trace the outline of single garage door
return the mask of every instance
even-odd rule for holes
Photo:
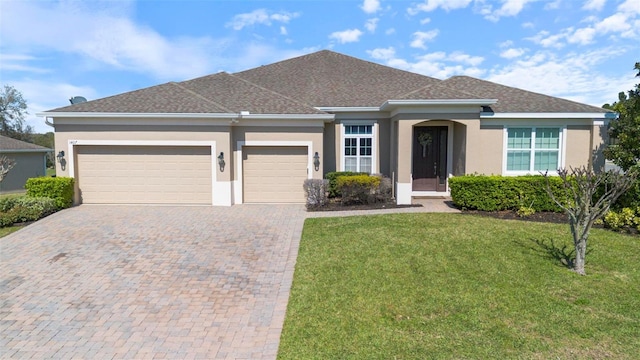
[[[83,203],[92,204],[212,204],[212,170],[210,147],[193,147],[181,146],[175,147],[153,146],[84,146],[77,146],[77,162],[76,177]]]
[[[307,168],[308,160],[307,147],[243,147],[243,184],[244,202],[249,203],[304,203],[305,199],[303,187],[303,183],[307,176]]]

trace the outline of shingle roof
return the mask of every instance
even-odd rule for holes
[[[439,83],[440,80],[362,60],[327,50],[318,52],[237,73],[235,75],[284,95],[298,100],[316,107],[344,107],[379,106],[394,95],[399,95],[429,85]]]
[[[50,112],[147,113],[237,113],[241,111],[248,111],[254,114],[324,114],[315,107],[377,107],[391,100],[498,99],[497,104],[490,106],[494,112],[511,112],[606,113],[604,109],[568,100],[528,91],[466,76],[456,76],[444,81],[359,59],[327,50],[309,54],[233,74],[219,73],[177,83],[172,82],[87,102],[55,109]]]
[[[23,151],[27,150],[28,151],[36,151],[40,150],[43,152],[47,152],[52,150],[45,147],[30,143],[8,137],[0,135],[0,152],[9,152],[12,150]]]
[[[178,83],[179,85],[196,93],[207,99],[223,104],[225,108],[232,112],[237,113],[241,111],[247,111],[258,114],[326,114],[310,106],[304,104],[280,94],[251,83],[239,77],[224,72]]]
[[[572,101],[507,86],[488,81],[466,76],[455,76],[443,81],[444,85],[452,89],[469,92],[483,98],[489,98],[498,99],[497,103],[490,108],[495,112],[509,113],[518,112],[535,112],[544,113],[551,112],[555,113],[588,112],[605,113],[610,111],[601,108]]]

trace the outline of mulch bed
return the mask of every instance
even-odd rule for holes
[[[392,209],[401,208],[418,207],[422,207],[422,205],[398,205],[393,202],[379,202],[368,204],[358,204],[342,205],[339,199],[330,199],[329,204],[321,207],[312,208],[308,208],[307,211],[312,212],[339,211],[369,210]]]

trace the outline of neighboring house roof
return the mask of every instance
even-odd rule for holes
[[[560,98],[537,93],[503,85],[488,81],[466,76],[455,76],[443,81],[444,85],[456,90],[469,92],[484,97],[498,99],[497,103],[490,108],[495,112],[506,113],[526,113],[530,112],[547,113],[604,113],[611,112],[605,109],[572,101]]]
[[[327,50],[318,52],[237,73],[235,75],[266,88],[316,107],[360,107],[379,106],[391,98],[425,86],[439,83],[441,80],[385,66]]]
[[[51,149],[34,144],[15,139],[0,135],[0,152],[6,153],[9,152],[48,152],[52,151]]]
[[[464,100],[497,99],[497,103],[490,106],[491,111],[499,113],[608,113],[605,109],[495,83],[466,76],[455,76],[445,81],[385,66],[327,50],[318,52],[232,74],[223,72],[181,82],[172,82],[126,93],[55,109],[49,112],[142,113],[210,113],[228,114],[248,111],[252,114],[326,114],[315,108],[364,107],[379,107],[389,100]]]

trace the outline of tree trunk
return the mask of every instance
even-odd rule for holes
[[[579,223],[572,226],[572,233],[574,241],[575,251],[575,260],[573,266],[573,270],[577,273],[581,275],[586,275],[585,270],[585,263],[587,243],[590,228],[589,224]]]

